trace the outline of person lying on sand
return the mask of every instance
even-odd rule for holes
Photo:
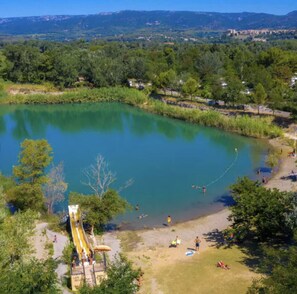
[[[218,261],[216,266],[226,270],[229,270],[230,268],[226,263],[225,265],[222,261]]]

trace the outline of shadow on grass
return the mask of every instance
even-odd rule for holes
[[[233,246],[235,246],[244,253],[245,257],[241,260],[237,261],[247,266],[251,271],[258,272],[260,271],[260,266],[263,259],[263,252],[262,247],[263,243],[259,243],[255,241],[238,242],[226,240],[225,235],[224,237],[224,232],[217,229],[209,232],[203,235],[206,241],[212,243],[211,247],[215,247],[219,249],[232,249]]]
[[[204,238],[207,242],[211,242],[213,245],[211,246],[218,248],[224,247],[228,248],[225,246],[227,245],[225,241],[223,232],[218,230],[219,229],[216,229],[204,234],[203,233]]]
[[[262,244],[260,243],[249,241],[245,241],[247,242],[237,244],[238,248],[245,254],[245,257],[240,261],[239,262],[247,266],[252,271],[256,272],[260,272],[260,267],[263,260],[263,253]]]

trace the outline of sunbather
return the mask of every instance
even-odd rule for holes
[[[219,267],[226,270],[229,270],[230,268],[226,263],[225,265],[222,261],[218,261],[217,263],[217,267]]]

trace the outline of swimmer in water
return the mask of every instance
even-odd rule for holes
[[[136,204],[135,209],[137,212],[139,209],[139,204]]]
[[[206,187],[204,185],[202,188],[203,193],[206,193]]]

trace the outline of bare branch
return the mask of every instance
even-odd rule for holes
[[[132,178],[128,180],[124,183],[124,185],[118,188],[117,191],[120,192],[125,189],[133,185],[134,181],[134,179]]]
[[[53,165],[49,172],[47,176],[48,179],[46,184],[43,187],[44,194],[47,199],[48,209],[48,213],[52,213],[54,203],[63,201],[65,197],[64,194],[66,191],[68,186],[66,182],[65,183],[64,168],[62,161],[57,166]]]
[[[99,154],[96,158],[95,162],[96,163],[91,165],[83,170],[83,173],[86,179],[86,181],[82,182],[83,184],[87,186],[93,191],[95,195],[100,196],[107,191],[111,184],[116,181],[116,173],[114,173],[109,169],[109,165],[108,164],[105,160],[103,156]]]

